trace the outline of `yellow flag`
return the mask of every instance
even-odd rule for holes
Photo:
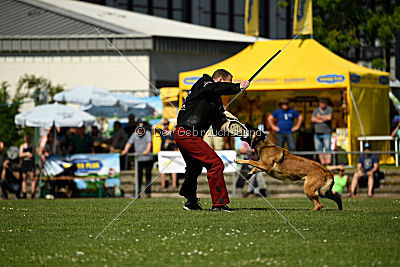
[[[258,0],[246,0],[245,7],[245,33],[246,35],[255,36],[259,36],[259,9]]]
[[[303,30],[302,35],[314,34],[313,33],[312,11],[312,0],[296,0],[295,3],[294,17],[293,30],[293,34],[297,34]]]

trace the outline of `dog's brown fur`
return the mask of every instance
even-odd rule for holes
[[[341,210],[341,200],[333,199],[338,197],[332,195],[331,189],[334,181],[331,172],[320,164],[314,161],[291,154],[286,150],[272,143],[266,136],[264,140],[254,142],[256,137],[252,135],[251,143],[256,152],[259,157],[260,161],[246,160],[236,160],[237,163],[244,164],[248,164],[254,166],[249,175],[259,171],[264,171],[271,176],[277,179],[294,181],[303,179],[305,180],[304,191],[307,196],[315,205],[314,210],[320,210],[323,206],[319,200],[319,196],[323,197],[327,197],[333,200],[337,203],[340,210]],[[340,206],[338,202],[340,200]]]

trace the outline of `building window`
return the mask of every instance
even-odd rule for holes
[[[146,0],[127,0],[132,2],[133,11],[147,14],[148,12],[148,1]]]
[[[234,13],[234,31],[237,32],[244,33],[244,15],[245,5],[245,1],[233,1],[234,3],[234,9],[233,7]]]
[[[216,9],[212,11],[215,12],[216,16],[216,28],[227,30],[229,30],[229,1],[227,0],[219,0],[217,1],[216,2]]]
[[[173,0],[172,3],[172,18],[175,20],[183,21],[184,18],[183,13],[184,12],[183,5],[183,0]]]
[[[158,1],[153,1],[153,14],[156,16],[167,18],[168,16],[168,1],[166,0],[156,0]]]

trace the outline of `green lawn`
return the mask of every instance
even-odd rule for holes
[[[137,199],[96,241],[94,237],[132,200],[128,199],[87,199],[61,200],[18,200],[0,201],[0,266],[35,264],[58,265],[80,264],[85,265],[178,265],[191,264],[196,266],[217,265],[223,264],[229,266],[249,264],[255,265],[308,266],[368,266],[400,266],[400,200],[387,199],[344,199],[344,212],[337,211],[335,203],[323,199],[324,211],[315,212],[311,211],[312,203],[305,199],[270,199],[271,203],[306,237],[305,241],[262,199],[234,199],[230,206],[236,209],[235,213],[200,211],[182,211],[183,199]],[[204,207],[210,208],[210,199],[200,201]]]

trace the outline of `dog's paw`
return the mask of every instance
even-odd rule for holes
[[[239,159],[235,159],[234,162],[239,164],[243,164],[243,160]]]
[[[262,170],[256,167],[252,168],[252,169],[249,173],[249,175],[256,174],[254,173],[262,172]]]

